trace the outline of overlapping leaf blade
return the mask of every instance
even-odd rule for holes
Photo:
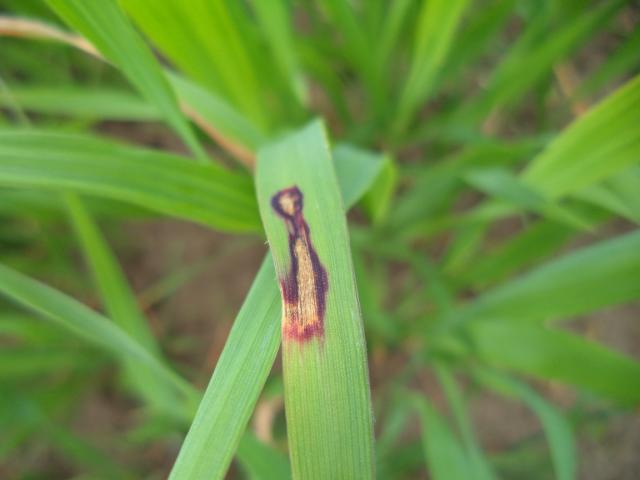
[[[492,321],[479,323],[471,326],[468,331],[474,354],[489,365],[516,371],[542,378],[553,379],[586,389],[630,407],[640,403],[640,388],[634,380],[640,376],[640,363],[626,356],[608,349],[596,343],[587,341],[575,335],[535,325],[512,324]],[[494,348],[498,344],[502,348]]]
[[[141,345],[130,337],[120,328],[111,321],[71,298],[2,264],[0,268],[0,292],[5,296],[44,317],[64,327],[74,334],[79,336],[103,348],[109,352],[117,359],[124,361],[128,359],[134,360],[147,367],[160,378],[172,385],[190,401],[194,401],[192,388],[181,378],[152,355]]]
[[[514,379],[486,369],[477,369],[473,372],[483,385],[501,394],[521,400],[536,414],[545,432],[549,445],[554,466],[558,480],[571,480],[575,478],[577,468],[576,461],[576,446],[569,423],[558,410],[527,385]]]
[[[115,0],[103,0],[99,2],[76,0],[47,0],[52,9],[68,23],[91,41],[105,57],[116,65],[150,103],[156,106],[189,147],[200,159],[204,159],[206,155],[179,109],[176,98],[153,55],[120,8]]]
[[[425,456],[429,470],[434,480],[467,480],[474,477],[474,472],[466,455],[463,447],[445,420],[426,399],[416,398],[415,402],[419,411]]]
[[[243,232],[259,231],[260,225],[251,180],[248,175],[231,172],[213,164],[201,165],[190,162],[179,156],[125,146],[86,135],[73,135],[34,131],[2,130],[0,134],[0,185],[45,189],[68,189],[81,193],[119,200],[169,215],[228,231]]]
[[[637,127],[640,122],[640,75],[612,94],[565,130],[544,152],[534,159],[523,174],[523,180],[536,188],[550,198],[556,198],[579,190],[615,174],[637,162],[640,157],[640,131]]]
[[[640,282],[636,281],[640,273],[640,232],[633,232],[580,250],[548,263],[517,279],[489,291],[464,308],[453,314],[449,320],[452,324],[459,323],[471,323],[486,319],[499,319],[516,323],[542,323],[549,320],[560,319],[593,311],[597,309],[640,298]]]
[[[216,479],[224,476],[271,368],[281,340],[281,306],[271,255],[267,254],[237,317],[195,417],[193,424],[184,442],[170,478],[186,478],[197,473]],[[336,160],[336,170],[340,176],[340,183],[345,204],[348,208],[356,203],[368,185],[372,184],[382,168],[383,157],[360,151],[352,147],[344,147]]]

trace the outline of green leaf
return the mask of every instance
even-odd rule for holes
[[[601,308],[626,302],[640,297],[640,284],[637,280],[640,273],[640,232],[634,232],[584,248],[544,265],[521,277],[486,293],[445,321],[448,325],[469,322],[473,323],[485,319],[501,319],[513,322],[528,322],[539,323],[549,320],[560,319],[585,313]]]
[[[433,480],[467,480],[476,478],[463,447],[447,424],[446,420],[424,398],[416,397],[415,403],[420,415],[424,452],[428,467]]]
[[[151,352],[158,353],[158,347],[145,318],[140,311],[135,298],[127,285],[127,281],[116,260],[102,236],[78,197],[73,194],[65,194],[65,200],[73,227],[82,248],[110,317],[127,333]]]
[[[462,269],[456,272],[457,280],[464,284],[469,284],[475,287],[484,287],[489,284],[502,280],[521,269],[532,264],[536,261],[549,256],[569,240],[575,230],[554,222],[542,220],[532,224],[522,231],[500,244],[494,246],[490,250],[485,251]]]
[[[572,334],[549,329],[541,326],[508,323],[503,321],[488,321],[471,324],[467,331],[474,355],[491,366],[513,370],[546,379],[557,380],[581,387],[628,406],[637,406],[640,402],[640,388],[635,380],[640,377],[640,364],[630,358]]]
[[[294,478],[372,478],[374,465],[371,409],[365,346],[343,205],[323,126],[316,122],[278,142],[265,146],[259,151],[256,179],[260,210],[273,258],[277,276],[283,288],[283,361],[288,438]],[[273,209],[272,204],[295,216],[296,220],[287,220]],[[299,270],[289,272],[292,262],[298,262]],[[298,207],[288,207],[287,200],[297,202]],[[290,296],[297,292],[297,301]]]
[[[491,0],[482,4],[482,8],[476,8],[472,15],[465,19],[461,34],[457,35],[451,50],[454,54],[448,56],[447,61],[439,73],[437,85],[445,81],[449,82],[453,78],[458,77],[460,71],[476,64],[479,57],[487,51],[488,47],[494,46],[492,41],[505,26],[514,9],[515,0]]]
[[[590,95],[602,88],[610,81],[612,77],[619,77],[624,78],[628,72],[638,71],[640,63],[637,53],[640,48],[640,29],[634,29],[624,41],[624,43],[614,52],[608,55],[601,65],[586,77],[579,86],[574,96],[575,98],[580,99]]]
[[[333,148],[333,159],[337,177],[341,192],[343,192],[343,200],[346,205],[352,205],[366,193],[373,185],[376,180],[379,176],[386,161],[386,157],[346,144],[340,144]]]
[[[459,431],[462,437],[463,444],[468,458],[469,464],[473,473],[472,478],[480,480],[493,480],[496,478],[492,468],[488,460],[484,455],[476,439],[464,400],[461,392],[453,376],[449,371],[441,365],[436,365],[435,370],[439,381],[443,388],[457,425]]]
[[[615,174],[640,160],[640,131],[637,127],[640,122],[640,75],[639,75],[577,120],[567,129],[538,156],[531,163],[523,174],[523,180],[536,188],[548,198],[556,198],[579,190]]]
[[[463,13],[469,0],[429,0],[423,2],[417,22],[416,38],[407,80],[399,102],[398,112],[395,121],[395,132],[401,132],[423,101],[433,93],[434,86],[440,70],[446,61]]]
[[[297,55],[295,48],[296,43],[292,29],[292,13],[288,9],[290,8],[285,0],[273,0],[269,2],[254,0],[251,3],[271,49],[278,66],[288,81],[291,91],[299,102],[303,102],[306,94],[302,76],[299,70]]]
[[[222,139],[237,145],[250,152],[255,151],[260,144],[264,143],[265,137],[258,128],[226,101],[212,92],[202,87],[198,84],[182,76],[172,73],[168,73],[169,79],[178,96],[180,101],[191,113],[195,113],[214,129]]]
[[[341,48],[350,63],[358,73],[365,87],[374,112],[378,111],[383,97],[375,70],[374,59],[371,53],[371,48],[366,31],[359,17],[357,7],[350,2],[343,0],[324,0],[320,5],[326,13],[334,27],[340,31],[342,43]]]
[[[96,370],[96,366],[100,365],[102,358],[95,358],[95,352],[77,349],[69,349],[68,345],[64,349],[57,348],[35,347],[25,346],[15,347],[3,346],[0,356],[0,379],[3,383],[32,381],[46,378],[50,375],[60,374],[60,372],[83,371],[88,373]],[[87,359],[87,356],[93,354],[94,358]]]
[[[513,105],[529,90],[549,76],[553,66],[576,50],[578,46],[607,24],[618,10],[625,4],[625,0],[611,0],[578,15],[567,15],[566,19],[557,29],[550,31],[548,26],[552,12],[541,9],[535,10],[538,14],[535,21],[530,22],[530,27],[522,34],[521,41],[517,41],[491,76],[481,94],[475,97],[474,101],[464,103],[455,116],[455,121],[467,122],[478,121],[497,109]],[[528,75],[521,75],[524,70]]]
[[[599,183],[588,187],[572,195],[576,198],[600,207],[604,209],[626,218],[636,223],[640,223],[640,167],[634,166]]]
[[[521,400],[536,414],[542,425],[548,441],[557,480],[573,480],[576,476],[576,448],[570,424],[557,409],[545,400],[526,384],[499,373],[484,369],[474,369],[474,375],[482,384],[501,394]]]
[[[108,198],[129,203],[168,215],[193,221],[218,229],[236,232],[259,232],[260,226],[250,176],[231,172],[212,164],[202,165],[187,161],[183,157],[125,146],[88,136],[13,130],[0,130],[0,185],[44,189],[67,189],[80,193]]]
[[[374,224],[382,224],[387,218],[392,205],[393,198],[397,187],[399,174],[396,164],[391,157],[385,155],[381,170],[371,187],[363,198],[362,205]],[[334,155],[336,154],[334,149]]]
[[[235,321],[224,348],[170,476],[171,479],[194,478],[223,478],[275,359],[280,342],[279,318],[281,309],[273,279],[275,274],[271,260],[268,256],[263,262],[243,305]]]
[[[54,344],[60,345],[64,341],[65,335],[61,333],[57,326],[43,323],[41,320],[32,316],[15,312],[3,312],[0,316],[0,336],[11,337],[32,345],[44,346]]]
[[[397,47],[404,29],[410,9],[415,2],[408,0],[398,0],[391,2],[385,2],[387,7],[383,21],[382,26],[375,30],[376,40],[372,46],[378,52],[373,56],[375,62],[378,75],[383,75],[388,67],[390,58]]]
[[[115,0],[103,0],[99,2],[78,0],[46,0],[51,8],[70,25],[90,40],[107,59],[117,66],[142,95],[158,108],[168,122],[182,138],[187,146],[202,160],[206,159],[206,155],[179,109],[175,96],[152,53],[121,10]]]
[[[414,172],[409,172],[410,182],[410,187],[397,198],[393,211],[393,215],[388,221],[396,228],[414,228],[422,222],[433,222],[433,217],[444,212],[453,202],[464,185],[464,175],[472,168],[479,168],[485,166],[496,166],[506,164],[514,164],[523,159],[528,157],[538,149],[539,141],[526,140],[521,142],[506,143],[502,142],[490,142],[467,148],[458,153],[446,157],[434,165],[428,163],[420,167]]]
[[[264,135],[259,129],[222,97],[165,68],[164,73],[175,90],[183,110],[209,135],[237,156],[252,157],[252,153],[264,139]],[[155,119],[160,117],[159,112],[151,105],[143,104],[135,97],[116,91],[103,90],[97,91],[84,91],[78,88],[71,89],[37,88],[32,92],[30,87],[22,95],[22,86],[14,96],[12,92],[0,92],[0,103],[13,107],[16,103],[34,111],[85,116],[100,118],[111,118],[129,120]],[[64,37],[56,34],[56,28],[45,24],[48,40],[64,42]],[[26,21],[40,26],[40,22]]]
[[[518,179],[506,169],[493,169],[473,170],[466,174],[466,179],[469,184],[500,201],[503,201],[520,209],[528,210],[539,213],[550,219],[564,223],[575,228],[589,230],[593,227],[588,221],[569,209],[555,202],[547,200],[540,192]]]
[[[54,422],[50,415],[37,400],[25,396],[22,392],[15,394],[6,392],[3,396],[3,400],[9,402],[14,405],[19,404],[19,423],[21,428],[26,428],[30,439],[37,437],[46,439],[51,448],[84,472],[90,472],[93,477],[102,478],[116,478],[126,480],[134,478],[124,467],[116,463],[113,458],[77,436],[69,429]],[[0,410],[8,411],[15,415],[16,409],[0,404]],[[6,426],[5,421],[2,426]]]
[[[264,480],[279,479],[286,480],[291,478],[291,471],[287,457],[276,450],[267,447],[252,435],[245,434],[238,446],[237,457],[244,470],[248,473],[249,478],[253,480]]]
[[[214,479],[223,478],[271,369],[281,340],[280,320],[281,316],[281,304],[271,255],[267,254],[230,332],[219,360],[171,473],[171,479],[191,478],[197,474]],[[362,176],[372,179],[380,167],[376,155],[364,155],[358,150],[356,157],[345,155],[341,159],[342,193],[348,207],[357,201],[362,191],[360,181]],[[351,161],[360,166],[360,170],[347,165]],[[368,166],[362,161],[366,159],[374,164]]]
[[[106,318],[71,298],[47,286],[3,265],[0,265],[0,293],[19,304],[37,313],[41,316],[67,329],[74,334],[108,351],[117,359],[123,361],[132,360],[154,372],[159,378],[172,385],[186,397],[188,401],[193,401],[194,393],[191,387],[180,377],[157,359],[142,346],[130,337],[119,327]]]
[[[160,349],[130,287],[123,273],[105,241],[79,198],[75,194],[67,193],[64,197],[72,224],[101,296],[102,302],[111,318],[127,333],[158,358],[161,359]],[[134,391],[140,394],[147,404],[166,414],[179,420],[189,418],[192,412],[175,408],[177,402],[176,397],[179,392],[155,376],[152,370],[141,367],[133,362],[127,361],[125,366],[130,385]]]
[[[0,91],[0,105],[4,107],[11,107],[12,102],[16,102],[23,110],[44,114],[71,116],[75,118],[83,118],[107,120],[140,121],[159,120],[161,116],[156,108],[138,97],[124,90],[111,88],[94,88],[88,89],[77,87],[55,87],[42,86],[38,87],[11,87],[9,92]]]
[[[234,9],[240,6],[231,2],[198,0],[187,2],[158,2],[151,0],[119,0],[123,7],[164,55],[192,78],[226,97],[263,130],[270,124],[269,111],[264,107],[263,94],[271,82],[267,75],[261,77],[257,68],[262,52],[253,52],[248,37],[241,27],[241,22],[247,22],[247,15],[234,15]]]

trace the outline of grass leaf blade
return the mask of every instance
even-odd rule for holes
[[[159,361],[142,346],[111,321],[71,298],[4,265],[0,265],[0,292],[17,303],[66,328],[75,334],[103,348],[113,354],[115,358],[122,360],[133,359],[152,370],[160,378],[173,385],[180,391],[192,399],[193,391],[189,384]]]
[[[575,479],[577,469],[575,443],[569,423],[558,410],[527,385],[505,375],[485,369],[476,369],[473,374],[484,385],[501,394],[520,399],[536,414],[541,423],[547,437],[556,474],[558,480],[571,480]]]
[[[640,377],[640,363],[595,343],[589,342],[575,335],[535,325],[524,325],[493,321],[491,322],[480,322],[470,327],[469,332],[474,352],[481,360],[494,367],[509,369],[546,379],[553,379],[581,387],[627,406],[637,406],[640,402],[640,388],[635,380]],[[502,345],[498,350],[494,345]]]
[[[0,185],[44,189],[66,189],[80,193],[114,199],[223,230],[239,232],[259,231],[260,226],[251,179],[248,175],[235,173],[213,164],[197,164],[179,156],[125,146],[86,135],[76,135],[8,129],[0,131]]]
[[[626,84],[568,127],[545,151],[533,160],[524,173],[523,179],[550,198],[554,198],[574,192],[613,175],[639,161],[640,151],[640,74]]]
[[[198,142],[192,130],[180,111],[176,98],[152,53],[122,11],[115,0],[101,0],[100,2],[76,0],[47,0],[53,10],[69,24],[90,40],[101,52],[104,56],[118,67],[138,90],[145,97],[162,112],[168,122],[184,140],[186,144],[201,160],[206,158],[206,154]]]
[[[370,398],[364,339],[344,214],[344,209],[323,126],[316,122],[278,142],[263,147],[259,152],[256,178],[260,209],[283,294],[283,359],[285,386],[285,403],[289,440],[294,478],[373,478],[373,439]]]
[[[281,336],[280,324],[281,306],[271,254],[267,254],[237,317],[197,412],[192,427],[187,435],[171,474],[171,478],[179,479],[200,473],[207,478],[219,479],[224,476],[237,446],[247,438],[242,436],[259,395],[266,381],[280,344]],[[361,182],[362,177],[368,177],[371,183],[380,167],[380,159],[374,155],[366,155],[361,151],[357,151],[358,155],[349,155],[350,149],[341,156],[342,167],[337,168],[341,174],[342,194],[348,207],[356,203],[366,188]],[[360,168],[353,168],[352,163]]]
[[[463,447],[445,420],[426,399],[416,397],[415,401],[420,417],[422,433],[422,440],[426,459],[430,474],[433,476],[433,480],[467,480],[475,477]]]

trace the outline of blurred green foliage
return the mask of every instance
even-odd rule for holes
[[[175,455],[202,395],[191,381],[197,375],[168,355],[174,344],[194,339],[155,335],[143,302],[165,298],[196,275],[211,258],[172,271],[146,292],[133,290],[102,230],[114,235],[123,226],[169,216],[223,232],[263,237],[252,179],[256,151],[320,115],[331,135],[333,159],[345,205],[354,207],[350,224],[352,248],[372,371],[378,478],[415,478],[427,471],[432,479],[577,478],[579,461],[573,433],[621,414],[640,403],[640,362],[631,356],[558,323],[636,301],[640,296],[640,36],[638,4],[624,0],[454,0],[298,0],[250,1],[52,0],[45,2],[0,0],[0,477],[5,478],[165,478],[172,463],[139,454],[161,444]],[[279,343],[278,289],[267,257],[237,317],[200,407],[199,424],[211,430],[183,454],[188,462],[215,451],[220,461],[209,475],[221,479],[235,454],[232,478],[282,478],[290,475],[283,418],[271,424],[271,445],[259,440],[247,425],[258,399],[282,398],[281,372],[273,366]],[[478,439],[468,404],[487,391],[521,402],[537,416],[543,436],[536,434],[498,451],[485,452]],[[78,408],[101,396],[136,408],[135,425],[103,439],[83,433],[74,422]],[[135,134],[145,125],[179,145],[166,152]],[[566,413],[546,397],[560,383],[572,388]],[[130,129],[126,144],[108,134],[114,124]],[[89,40],[98,52],[79,50],[71,31]],[[387,363],[396,367],[381,378],[376,370]],[[180,332],[180,316],[171,323]]]

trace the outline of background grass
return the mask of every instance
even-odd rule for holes
[[[379,478],[634,479],[640,426],[633,412],[640,400],[637,316],[640,293],[640,71],[638,6],[632,1],[410,0],[353,2],[342,0],[217,1],[161,2],[126,0],[29,2],[0,0],[0,475],[4,478],[166,478],[318,478],[367,466]],[[331,364],[321,393],[310,377],[282,374],[280,358],[280,299],[267,238],[279,270],[287,270],[281,242],[264,210],[270,187],[304,184],[315,204],[333,206],[308,216],[323,256],[345,287],[328,298],[337,325],[346,317],[356,319],[340,342],[330,345],[331,361],[318,357],[316,372]],[[339,374],[340,370],[366,372],[358,347],[358,301],[347,292],[356,278],[371,377]],[[374,420],[374,445],[355,431]],[[372,395],[372,416],[360,401]],[[340,452],[326,459],[328,441]],[[343,207],[352,207],[346,233]],[[294,365],[285,354],[285,374]]]

